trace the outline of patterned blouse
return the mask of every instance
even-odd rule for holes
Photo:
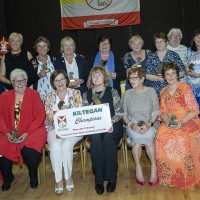
[[[69,108],[80,107],[82,106],[82,99],[80,91],[75,89],[67,88],[67,92],[64,101],[64,105],[68,106]],[[55,114],[55,112],[59,110],[58,105],[58,104],[60,101],[60,100],[57,95],[57,91],[54,91],[48,94],[45,102],[45,106],[46,116],[48,116],[50,114]],[[46,128],[49,130],[55,129],[54,128],[54,124],[53,122],[50,126],[46,117],[45,124]]]
[[[179,56],[177,53],[170,50],[168,50],[163,60],[161,61],[158,56],[157,52],[154,53],[150,55],[147,61],[145,73],[148,74],[156,75],[156,72],[160,70],[157,68],[161,68],[162,69],[163,64],[167,62],[172,62],[176,64],[180,68],[180,72],[183,72],[185,69],[184,65]],[[164,88],[167,84],[166,82],[162,81],[151,81],[151,83],[152,87],[156,90],[158,97],[160,96],[160,92],[162,88]]]

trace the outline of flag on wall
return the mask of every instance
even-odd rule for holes
[[[61,12],[61,16],[62,30],[67,29],[77,29],[94,28],[98,28],[118,26],[123,26],[136,24],[140,24],[140,0],[60,0]]]

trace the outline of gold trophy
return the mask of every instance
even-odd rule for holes
[[[19,132],[18,128],[14,128],[14,129],[11,133],[12,139],[10,139],[14,142],[16,142],[20,139],[19,138],[18,132]]]
[[[102,103],[100,99],[100,95],[96,94],[95,92],[92,97],[93,103],[95,105],[103,104]]]

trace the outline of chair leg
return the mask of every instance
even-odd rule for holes
[[[45,146],[43,149],[43,155],[42,159],[43,167],[43,172],[44,174],[43,175],[44,183],[46,183],[46,163],[45,150]]]
[[[83,177],[84,180],[84,163],[83,150],[83,142],[81,142],[80,147],[81,161],[81,165]]]
[[[86,157],[87,149],[85,145],[84,145],[83,149],[85,149],[83,151],[84,155],[83,162],[84,160],[83,169],[83,179],[85,183],[86,179]]]
[[[127,147],[126,141],[123,142],[125,142],[124,147],[125,158],[126,162],[125,161],[126,165],[126,178],[129,179],[129,174],[128,161]]]
[[[38,166],[38,183],[40,186],[41,182],[41,177],[40,170],[40,166]]]

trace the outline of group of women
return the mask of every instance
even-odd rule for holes
[[[143,145],[151,163],[151,174],[148,182],[151,187],[159,183],[165,186],[175,187],[186,189],[198,184],[200,180],[200,167],[199,163],[200,157],[200,123],[198,118],[199,110],[198,104],[199,100],[198,85],[199,81],[200,45],[200,28],[194,32],[192,48],[187,51],[187,66],[185,70],[183,62],[177,53],[167,49],[168,39],[165,33],[157,33],[154,37],[157,51],[153,53],[149,50],[142,50],[144,42],[140,36],[136,35],[130,38],[129,45],[132,51],[126,54],[123,59],[124,63],[112,52],[111,47],[112,42],[110,37],[106,35],[100,36],[98,41],[99,51],[94,58],[91,63],[87,64],[83,56],[75,54],[75,41],[70,37],[64,37],[61,41],[61,57],[56,59],[48,55],[51,43],[44,37],[39,37],[36,41],[34,47],[38,55],[33,58],[30,52],[20,49],[24,38],[18,33],[12,33],[8,39],[12,50],[2,58],[0,72],[0,81],[4,82],[7,91],[0,95],[1,106],[0,111],[0,170],[4,179],[2,190],[7,191],[11,186],[13,180],[12,167],[12,162],[27,163],[30,179],[30,186],[35,189],[38,185],[37,172],[41,156],[41,151],[47,140],[50,151],[50,157],[55,177],[55,193],[60,194],[64,192],[64,185],[67,191],[71,191],[75,188],[72,177],[73,147],[83,137],[57,138],[53,121],[55,113],[59,110],[95,104],[93,96],[98,96],[102,103],[109,103],[113,129],[112,134],[108,132],[90,135],[91,145],[92,171],[95,177],[95,189],[97,194],[104,194],[104,182],[107,181],[106,192],[114,192],[116,188],[118,167],[117,160],[117,148],[123,133],[123,120],[126,127],[129,143],[132,147],[132,152],[135,163],[136,182],[141,185],[145,185],[145,180],[140,162]],[[122,99],[120,84],[127,77],[126,90]],[[188,82],[192,88],[186,83],[179,82],[179,78],[184,76],[185,72]],[[32,90],[26,86],[31,86],[39,91]]]

